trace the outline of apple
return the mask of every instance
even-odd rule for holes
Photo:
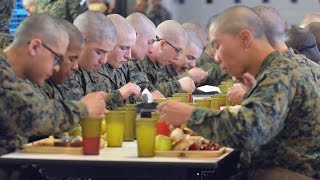
[[[168,124],[167,125],[165,121],[158,121],[156,127],[157,125],[157,135],[160,134],[167,136],[169,136],[171,131],[170,130]]]
[[[172,140],[167,136],[159,134],[159,135],[156,136],[155,141],[155,150],[158,151],[165,151],[172,150]]]

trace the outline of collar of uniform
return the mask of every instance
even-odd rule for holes
[[[282,53],[283,57],[291,59],[290,58],[296,55],[293,49],[292,48],[288,48],[288,50],[286,50],[286,51]]]
[[[271,53],[263,60],[263,61],[258,72],[255,77],[256,78],[265,70],[274,59],[281,56],[280,52],[279,51],[275,51]]]

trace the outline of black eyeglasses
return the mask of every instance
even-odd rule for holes
[[[156,40],[155,39],[151,39],[149,40],[148,41],[148,45],[149,45],[153,44]]]
[[[317,46],[317,44],[313,44],[313,45],[302,47],[298,48],[294,48],[294,51],[297,53],[304,51],[304,50],[313,48]]]
[[[177,48],[167,41],[163,39],[160,39],[157,35],[156,37],[156,41],[158,41],[162,40],[166,42],[168,44],[173,48],[174,48],[175,51],[177,56],[179,56],[181,54],[182,50],[183,49]]]
[[[61,55],[53,51],[53,50],[43,43],[42,42],[43,47],[44,47],[54,55],[54,64],[57,65],[61,65],[62,64],[64,60],[63,59],[63,55]]]

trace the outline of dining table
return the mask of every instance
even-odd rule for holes
[[[122,147],[115,148],[111,147],[103,147],[100,151],[99,155],[86,155],[80,154],[46,153],[40,152],[32,153],[21,150],[4,155],[0,157],[0,166],[4,167],[9,166],[15,167],[28,166],[35,166],[40,169],[42,174],[46,177],[68,178],[75,177],[94,180],[95,179],[151,179],[155,180],[159,179],[199,180],[208,179],[226,179],[235,173],[237,164],[239,160],[239,153],[233,149],[229,148],[221,155],[217,157],[169,157],[156,156],[152,157],[138,157],[136,140],[129,142],[123,142]]]

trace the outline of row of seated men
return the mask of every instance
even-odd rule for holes
[[[235,21],[230,15],[242,15],[244,19],[239,19],[245,22],[249,21],[266,22],[270,15],[265,17],[263,12],[273,10],[267,7],[247,8],[241,6],[228,9],[218,17],[218,22],[213,21],[209,26],[210,42],[202,53],[205,42],[205,36],[192,24],[181,25],[173,20],[164,21],[156,27],[151,21],[142,14],[138,13],[131,14],[126,18],[116,14],[106,16],[100,13],[88,11],[81,14],[75,19],[73,24],[61,19],[54,18],[46,14],[35,14],[27,18],[18,28],[13,42],[1,54],[0,64],[1,68],[0,88],[1,106],[2,111],[1,116],[0,155],[14,151],[27,141],[27,137],[35,135],[46,135],[55,134],[67,131],[76,126],[83,117],[104,117],[106,110],[113,110],[127,103],[135,103],[141,101],[141,90],[147,88],[155,99],[170,96],[174,93],[184,91],[194,91],[197,86],[203,84],[218,85],[221,81],[231,78],[226,73],[233,75],[241,74],[235,67],[238,62],[221,61],[221,56],[230,56],[235,59],[244,56],[232,56],[219,50],[225,48],[215,35],[218,32],[233,32],[232,26],[222,27],[220,23],[226,20]],[[289,153],[287,163],[280,158],[283,152],[275,150],[271,141],[253,139],[250,145],[241,144],[241,138],[247,136],[254,137],[255,131],[250,132],[229,128],[232,124],[233,115],[226,110],[219,112],[211,112],[174,102],[168,102],[159,106],[158,111],[165,116],[169,124],[177,124],[177,109],[181,114],[181,122],[189,118],[188,127],[203,134],[226,146],[238,148],[247,156],[249,152],[258,155],[249,166],[253,171],[270,164],[270,160],[276,165],[305,177],[320,177],[313,160],[310,164],[310,171],[306,171],[304,166],[290,166],[294,160]],[[250,30],[260,32],[257,39],[266,50],[259,49],[254,57],[271,52],[267,58],[266,62],[271,62],[275,57],[281,64],[278,68],[291,67],[284,58],[292,59],[305,68],[305,72],[311,79],[309,83],[318,82],[319,65],[311,61],[304,56],[297,56],[284,42],[284,27],[280,23],[271,28],[282,27],[281,36],[258,23],[248,25]],[[255,76],[246,74],[242,77],[235,77],[245,85],[244,91],[235,94],[229,93],[231,100],[234,96],[245,101],[243,108],[244,116],[238,117],[239,123],[244,119],[249,123],[254,121],[249,108],[256,109],[245,105],[252,99],[251,95],[256,92],[249,88],[261,85],[260,81],[255,83]],[[281,94],[276,94],[277,87],[273,88],[276,104],[270,107],[279,107],[268,114],[260,113],[265,111],[262,107],[257,114],[262,124],[267,124],[266,118],[277,113],[282,114],[280,120],[284,120],[289,117],[295,120],[301,120],[300,114],[297,118],[289,112],[281,112],[281,104],[287,102],[282,99]],[[201,56],[210,60],[206,62],[203,69],[195,67],[195,60]],[[217,118],[221,122],[231,120],[218,130],[209,128],[218,124],[213,121]],[[239,62],[239,69],[246,69],[250,65],[259,70],[253,60],[251,64],[244,65]],[[306,110],[311,109],[308,92],[300,92],[308,102]],[[272,131],[264,132],[263,137],[270,138],[277,138]],[[249,42],[250,35],[244,33],[242,41]],[[300,73],[301,68],[288,72],[296,76]],[[283,77],[280,81],[284,84],[292,82]],[[211,119],[207,124],[199,122],[200,119]],[[263,96],[268,100],[273,92],[269,92]],[[258,149],[266,141],[266,149]],[[313,117],[312,122],[316,119],[312,114],[304,114],[309,117]],[[245,49],[252,43],[241,44]],[[287,142],[287,139],[280,138],[281,143]],[[294,156],[298,162],[302,161],[299,157]],[[304,148],[298,153],[305,154]],[[299,143],[307,143],[298,138]],[[269,41],[264,41],[265,34]],[[239,139],[236,144],[233,138]],[[250,29],[254,26],[258,26],[254,30]],[[268,67],[264,63],[262,69]],[[253,81],[243,81],[247,78]],[[306,113],[302,107],[301,113]],[[214,62],[212,56],[217,57]],[[217,136],[210,136],[216,132]],[[274,49],[280,52],[272,52]],[[270,84],[275,83],[271,79]],[[261,123],[251,125],[256,126]]]

